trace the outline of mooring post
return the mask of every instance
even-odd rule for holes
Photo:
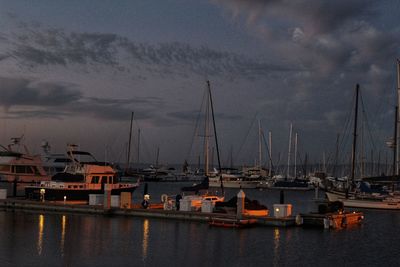
[[[245,192],[244,194],[243,190],[240,190],[237,195],[237,218],[240,219],[243,217],[243,214],[245,210]]]

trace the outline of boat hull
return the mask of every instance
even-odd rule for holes
[[[358,208],[374,209],[393,210],[400,210],[400,199],[376,199],[376,200],[356,198],[352,197],[348,198],[339,193],[326,192],[326,195],[329,201],[341,201],[345,207]]]
[[[255,181],[223,181],[223,187],[226,188],[233,188],[252,189],[257,188],[259,183]],[[210,178],[209,187],[221,187],[221,182],[219,181],[211,181],[211,179]]]
[[[44,199],[46,200],[53,201],[64,200],[64,196],[67,201],[72,200],[89,201],[89,194],[104,194],[104,190],[100,189],[69,189],[49,188],[45,188]],[[43,187],[38,187],[25,187],[25,197],[28,199],[33,199],[37,200],[41,199],[40,191]],[[127,187],[115,188],[111,190],[111,195],[119,195],[123,192],[134,192],[137,186]]]

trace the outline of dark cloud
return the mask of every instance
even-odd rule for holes
[[[2,96],[0,99],[0,105],[4,107],[9,117],[14,118],[54,118],[58,119],[67,116],[82,116],[91,117],[104,120],[127,120],[134,106],[136,116],[141,119],[147,119],[157,115],[153,113],[162,103],[161,99],[154,97],[146,97],[130,99],[106,99],[90,97],[85,97],[80,90],[74,89],[75,85],[62,83],[48,83],[38,82],[32,79],[26,78],[18,78],[0,77],[0,92]]]
[[[14,41],[15,45],[11,53],[20,64],[33,67],[45,65],[59,65],[67,67],[71,64],[80,64],[89,67],[93,64],[99,64],[113,67],[118,71],[131,71],[145,66],[148,71],[164,75],[174,74],[181,76],[185,76],[189,73],[202,75],[217,76],[223,75],[233,77],[239,76],[246,78],[261,75],[265,76],[275,72],[288,72],[296,70],[293,66],[287,66],[265,61],[252,59],[242,55],[214,50],[207,47],[195,47],[181,43],[163,43],[156,45],[141,43],[136,43],[126,38],[112,34],[90,33],[69,33],[59,29],[43,29],[39,28],[25,33],[17,33]]]
[[[64,105],[80,99],[82,95],[79,91],[68,88],[65,84],[45,83],[36,83],[32,80],[21,78],[14,78],[0,77],[0,91],[2,96],[0,99],[0,104],[7,107],[18,105],[37,106],[55,106]]]

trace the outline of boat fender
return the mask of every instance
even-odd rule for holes
[[[161,201],[162,203],[166,203],[168,199],[168,195],[166,194],[162,194],[161,197]]]

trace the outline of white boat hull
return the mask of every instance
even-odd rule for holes
[[[329,201],[341,201],[345,207],[359,208],[376,209],[396,210],[400,210],[400,199],[396,198],[376,199],[378,200],[365,199],[347,198],[344,196],[338,193],[326,192],[327,197]]]
[[[256,181],[223,181],[223,187],[226,188],[241,188],[252,189],[257,188],[259,183]],[[211,178],[209,182],[209,187],[221,187],[221,182],[219,181],[211,181]]]

